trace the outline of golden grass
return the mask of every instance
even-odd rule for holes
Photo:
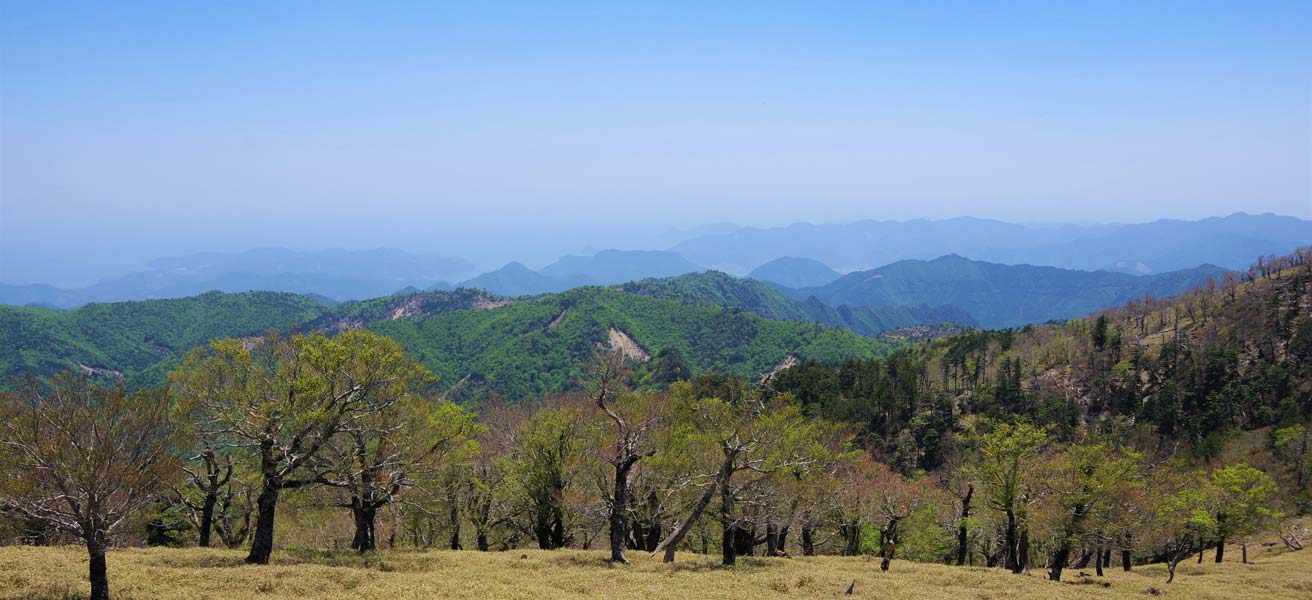
[[[1237,551],[1232,562],[1195,564],[1193,559],[1181,564],[1174,584],[1165,584],[1166,569],[1159,565],[1137,567],[1131,574],[1109,569],[1105,578],[1076,576],[1080,569],[1070,569],[1067,583],[1048,582],[1039,571],[1020,576],[981,567],[962,568],[895,561],[891,572],[879,572],[877,560],[864,557],[744,558],[737,567],[721,568],[713,558],[683,552],[678,563],[665,565],[638,552],[631,566],[610,566],[599,551],[421,552],[384,551],[366,558],[347,553],[277,551],[271,566],[242,565],[243,551],[151,548],[113,550],[108,558],[113,597],[142,599],[317,598],[362,600],[548,598],[838,598],[855,580],[854,598],[982,600],[989,599],[1083,599],[1146,598],[1149,585],[1163,590],[1168,598],[1312,599],[1312,551],[1270,554],[1251,552],[1256,564],[1239,564]],[[87,593],[87,558],[81,548],[0,547],[0,599],[77,598]]]

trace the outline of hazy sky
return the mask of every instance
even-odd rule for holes
[[[653,247],[666,229],[722,220],[755,225],[968,215],[1027,221],[1129,221],[1267,211],[1312,218],[1312,2],[943,4],[931,9],[867,2],[627,3],[328,3],[258,2],[67,3],[6,1],[0,8],[0,280],[74,282],[138,264],[145,257],[199,250],[238,250],[261,244],[301,248],[394,246],[494,261],[599,247]]]

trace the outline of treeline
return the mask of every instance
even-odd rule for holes
[[[622,355],[610,353],[591,363],[582,390],[529,405],[486,405],[480,415],[430,394],[432,377],[393,341],[359,330],[330,338],[319,335],[219,341],[193,353],[171,376],[172,386],[132,392],[64,374],[46,391],[32,383],[0,400],[0,463],[10,475],[0,486],[6,524],[26,543],[51,543],[72,535],[89,548],[93,598],[108,598],[105,549],[144,534],[153,543],[249,546],[247,563],[268,564],[278,537],[298,535],[275,522],[291,498],[297,525],[334,526],[355,550],[439,546],[486,551],[520,547],[605,549],[613,562],[625,563],[629,551],[653,552],[672,562],[678,551],[716,553],[727,566],[743,555],[876,554],[888,570],[893,558],[1006,567],[1016,572],[1042,567],[1056,580],[1068,566],[1105,568],[1117,554],[1123,569],[1148,560],[1175,563],[1212,545],[1221,561],[1227,542],[1244,544],[1280,517],[1278,485],[1267,474],[1246,464],[1196,465],[1163,451],[1139,430],[1114,426],[1082,427],[1063,435],[1023,418],[970,420],[936,470],[902,473],[878,460],[878,448],[865,448],[854,424],[807,415],[795,397],[714,373],[677,382],[660,393],[634,392]]]

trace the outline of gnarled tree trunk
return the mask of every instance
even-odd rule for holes
[[[277,501],[280,489],[276,482],[266,477],[259,497],[257,501],[257,517],[252,546],[245,562],[252,564],[268,564],[273,546],[274,525]]]

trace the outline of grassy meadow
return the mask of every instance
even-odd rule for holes
[[[956,567],[895,561],[890,572],[880,572],[878,559],[868,557],[742,558],[736,567],[720,567],[715,557],[681,552],[678,562],[669,566],[638,552],[629,566],[609,566],[601,551],[554,551],[520,550],[490,553],[443,551],[416,552],[384,551],[365,557],[346,552],[278,551],[269,567],[243,565],[243,550],[149,548],[111,550],[108,560],[113,598],[207,599],[252,598],[386,600],[461,598],[484,600],[508,598],[839,598],[855,580],[854,598],[982,600],[999,598],[1040,599],[1110,599],[1147,597],[1150,586],[1174,598],[1218,598],[1304,599],[1312,597],[1312,552],[1249,552],[1254,564],[1240,564],[1237,551],[1223,565],[1191,559],[1180,565],[1175,582],[1167,585],[1164,565],[1140,566],[1130,573],[1108,569],[1106,577],[1080,577],[1094,569],[1070,569],[1067,582],[1048,582],[1040,570],[1019,576],[981,567]],[[87,591],[87,557],[79,547],[4,547],[0,549],[0,599],[78,599]]]

